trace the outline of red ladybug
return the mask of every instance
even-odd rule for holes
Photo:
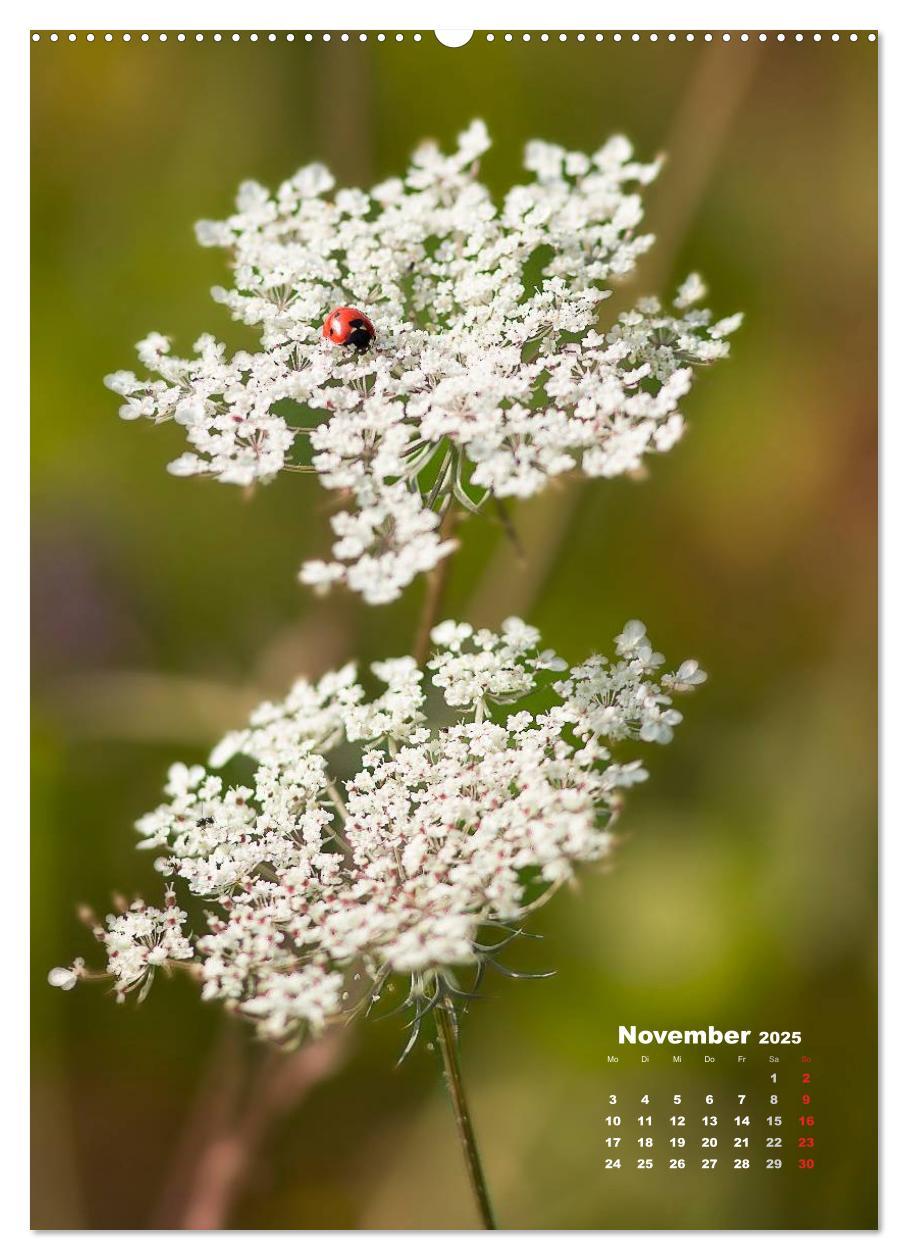
[[[332,310],[326,318],[322,328],[322,335],[337,345],[353,347],[358,351],[365,351],[376,336],[374,326],[364,313],[356,308],[342,306]]]

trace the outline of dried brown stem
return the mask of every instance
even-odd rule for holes
[[[674,118],[665,144],[670,159],[655,189],[653,212],[649,217],[659,248],[639,264],[633,289],[625,289],[621,296],[628,302],[661,288],[682,246],[699,203],[759,64],[761,52],[756,43],[738,46],[730,58],[726,46],[708,47],[698,61]],[[467,608],[466,619],[476,625],[496,625],[507,615],[527,616],[556,566],[569,539],[585,487],[578,481],[564,483],[538,501],[518,505],[515,527],[525,547],[526,563],[515,566],[510,538],[502,540],[483,573]]]
[[[215,1230],[227,1227],[235,1204],[243,1191],[275,1120],[299,1105],[312,1089],[339,1069],[345,1057],[347,1042],[346,1030],[337,1029],[291,1053],[259,1047],[258,1066],[252,1072],[243,1054],[242,1039],[248,1036],[248,1030],[230,1020],[207,1076],[176,1164],[154,1219],[155,1227],[192,1230]]]

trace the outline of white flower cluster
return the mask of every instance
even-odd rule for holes
[[[134,903],[122,914],[108,916],[104,938],[108,956],[108,969],[116,978],[115,988],[120,996],[138,986],[148,984],[157,968],[174,961],[184,961],[193,957],[193,949],[183,930],[187,915],[176,906],[172,890],[168,890],[163,909],[150,908],[140,901]]]
[[[83,912],[83,919],[92,925],[95,937],[104,944],[108,961],[107,972],[115,978],[114,988],[118,1001],[123,1001],[128,992],[139,988],[139,1001],[145,996],[157,970],[173,965],[191,966],[195,951],[183,928],[188,915],[177,906],[173,887],[167,887],[163,909],[148,906],[140,899],[127,904],[121,900],[118,913],[108,915],[105,924],[98,923],[89,912]],[[66,990],[72,989],[80,979],[91,978],[83,959],[77,957],[70,968],[53,968],[48,977],[50,985]]]
[[[256,1022],[262,1035],[285,1043],[375,999],[389,974],[404,973],[419,993],[439,980],[456,992],[456,967],[484,964],[495,953],[490,934],[512,935],[536,902],[568,878],[577,864],[593,862],[607,853],[619,790],[646,778],[640,762],[614,762],[609,746],[621,740],[668,741],[680,717],[672,706],[672,694],[691,689],[706,678],[694,661],[666,674],[640,622],[630,622],[618,638],[615,662],[596,656],[575,669],[539,647],[539,633],[512,617],[498,634],[449,621],[432,631],[437,651],[423,672],[408,656],[374,665],[380,693],[371,698],[352,664],[313,683],[299,680],[282,703],[260,706],[245,729],[227,736],[210,756],[213,771],[240,754],[252,762],[251,783],[235,787],[204,767],[172,767],[163,805],[140,820],[141,846],[160,850],[155,865],[166,878],[181,880],[204,907],[205,928],[191,935],[170,890],[162,912],[137,904],[98,927],[119,992],[148,983],[158,969],[191,960],[206,999],[219,1000]],[[543,711],[498,711],[532,690],[535,703],[543,693],[538,675],[559,674]],[[442,700],[467,714],[439,726],[426,716]],[[80,959],[71,969],[56,968],[50,982],[67,989],[85,972]]]
[[[455,544],[440,533],[441,519],[455,501],[475,511],[486,497],[528,497],[571,469],[589,477],[612,477],[638,469],[646,453],[669,450],[682,434],[681,400],[690,388],[693,368],[724,356],[740,316],[718,321],[698,304],[706,291],[696,275],[681,285],[673,313],[663,313],[655,299],[642,302],[604,334],[596,330],[609,283],[630,273],[653,237],[635,234],[643,216],[640,189],[655,177],[659,165],[635,162],[627,139],[616,136],[590,157],[537,141],[528,144],[524,163],[533,178],[512,188],[498,206],[477,178],[477,160],[490,144],[485,126],[474,121],[449,157],[431,143],[418,150],[404,179],[391,179],[369,191],[337,190],[324,166],[308,165],[272,193],[254,182],[242,184],[232,217],[197,225],[199,242],[229,249],[235,285],[212,293],[238,321],[260,329],[260,351],[232,354],[208,334],[197,341],[193,360],[174,357],[167,338],[153,333],[137,347],[152,380],[117,371],[105,383],[124,397],[123,418],[174,419],[185,428],[190,450],[170,465],[171,472],[245,485],[303,465],[293,447],[307,447],[318,479],[346,501],[331,520],[336,536],[332,560],[305,563],[301,580],[322,590],[342,581],[374,605],[394,600],[418,573],[430,570]],[[363,354],[322,338],[321,323],[333,306],[353,304],[376,326],[377,338]]]

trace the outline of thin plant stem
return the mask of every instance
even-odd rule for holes
[[[443,1066],[444,1078],[454,1113],[475,1204],[484,1229],[496,1229],[495,1221],[488,1189],[483,1171],[472,1122],[467,1104],[459,1058],[456,1022],[451,998],[447,995],[435,1008],[434,1014]]]
[[[516,553],[521,566],[526,566],[527,560],[527,554],[510,514],[501,499],[495,498],[494,503],[495,510],[506,536],[511,543]]]
[[[447,582],[451,557],[450,553],[443,557],[427,576],[426,591],[414,642],[413,655],[420,668],[424,666],[429,655],[431,640],[431,631],[439,615]],[[453,536],[456,526],[456,510],[450,506],[441,525],[441,538],[446,541]]]
[[[457,1024],[451,997],[446,995],[435,1007],[434,1013],[445,1081],[453,1110],[475,1204],[484,1229],[495,1229],[496,1225],[471,1118],[468,1107],[459,1058]],[[450,554],[445,556],[428,575],[426,592],[416,636],[413,654],[419,666],[424,666],[429,653],[431,630],[440,612],[449,571]],[[446,540],[452,537],[456,528],[456,513],[450,507],[442,522],[441,537]]]

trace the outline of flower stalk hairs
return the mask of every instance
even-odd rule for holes
[[[495,204],[477,178],[479,156],[489,146],[485,127],[474,122],[448,157],[430,143],[419,149],[406,176],[371,189],[337,191],[323,166],[307,166],[274,193],[245,183],[229,220],[197,225],[199,240],[229,250],[234,287],[213,292],[237,320],[260,330],[260,349],[232,354],[206,334],[189,360],[173,356],[168,339],[153,333],[138,346],[149,380],[119,371],[106,382],[124,398],[122,417],[177,422],[190,446],[170,470],[245,486],[305,467],[338,498],[332,559],[304,563],[302,580],[322,591],[342,582],[375,605],[394,600],[419,573],[430,574],[414,654],[297,681],[282,702],[263,704],[200,765],[171,767],[163,803],[136,824],[165,884],[161,905],[119,904],[104,921],[84,915],[107,957],[105,970],[78,960],[48,977],[61,990],[85,980],[111,978],[118,1000],[145,996],[157,974],[184,971],[199,984],[202,1000],[221,1003],[268,1041],[291,1049],[339,1022],[372,1012],[392,988],[403,985],[412,1047],[431,1014],[480,1219],[495,1226],[458,1062],[458,1018],[490,967],[514,975],[502,957],[533,911],[585,867],[606,858],[623,794],[647,776],[640,760],[623,757],[629,743],[668,743],[681,719],[674,700],[707,677],[694,660],[669,671],[638,620],[624,626],[611,659],[596,655],[574,668],[540,645],[539,632],[512,616],[496,632],[437,617],[442,572],[456,543],[455,521],[492,499],[529,498],[559,476],[611,477],[637,471],[646,455],[670,450],[684,429],[679,407],[696,367],[724,356],[739,317],[717,321],[699,304],[705,290],[695,275],[682,285],[670,313],[646,299],[602,333],[599,314],[610,283],[628,275],[652,238],[639,234],[642,189],[658,169],[635,161],[625,139],[615,138],[590,157],[536,141],[526,148],[528,179]]]

